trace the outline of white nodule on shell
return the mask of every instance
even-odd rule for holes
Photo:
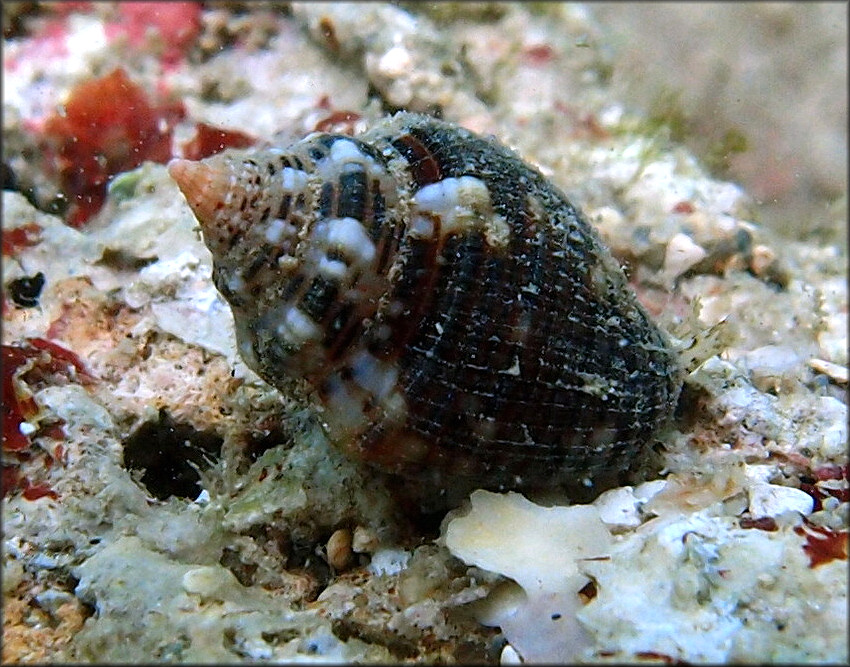
[[[283,321],[278,327],[278,334],[285,337],[289,343],[300,343],[308,340],[320,338],[320,329],[310,317],[295,306],[290,306],[285,312]]]
[[[366,350],[362,350],[355,355],[350,364],[353,378],[358,385],[379,399],[385,398],[396,385],[398,378],[398,370],[393,366],[381,362]]]
[[[344,262],[334,259],[330,259],[323,255],[319,260],[317,269],[320,274],[326,277],[334,279],[341,279],[345,277],[348,271],[348,267]]]
[[[407,232],[413,237],[418,238],[430,238],[433,236],[434,228],[433,222],[424,216],[420,215],[412,215],[411,222]]]
[[[367,157],[363,153],[355,142],[344,139],[334,141],[330,148],[330,159],[335,162],[358,162]]]
[[[460,205],[458,192],[460,179],[456,178],[448,178],[422,187],[414,196],[414,201],[417,207],[420,211],[424,211],[441,214],[447,213],[453,208]]]
[[[327,242],[329,246],[339,248],[351,255],[362,263],[368,263],[374,259],[376,252],[375,246],[359,221],[349,217],[344,218],[326,220],[327,228]]]
[[[308,174],[301,170],[296,169],[289,167],[285,167],[281,173],[281,185],[284,190],[288,192],[302,192],[306,187],[308,179]]]
[[[466,233],[474,229],[487,229],[488,235],[495,239],[504,235],[504,224],[500,225],[494,219],[489,191],[485,182],[472,176],[464,176],[456,178],[448,178],[422,187],[414,196],[415,209],[424,214],[437,217],[441,220],[440,231],[442,235]]]
[[[326,379],[323,385],[324,410],[323,415],[327,429],[334,437],[342,441],[359,432],[368,425],[368,421],[364,413],[362,400],[353,395],[349,389],[349,384],[341,378],[340,373],[332,373]]]
[[[269,244],[276,245],[286,236],[294,236],[297,232],[296,228],[282,219],[277,218],[270,221],[266,228],[265,235],[265,239]]]
[[[243,293],[246,289],[246,285],[241,273],[239,272],[235,272],[227,278],[227,286],[231,293],[238,294]]]
[[[465,207],[483,202],[489,202],[489,192],[484,182],[477,178],[470,176],[463,176],[458,178],[447,178],[425,186],[418,190],[414,196],[414,202],[419,210],[441,214],[451,213],[455,207]]]

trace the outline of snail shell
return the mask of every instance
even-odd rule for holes
[[[214,262],[214,282],[233,310],[240,354],[249,366],[274,387],[291,387],[293,378],[303,378],[320,407],[322,424],[331,440],[351,456],[396,474],[445,486],[461,481],[494,489],[593,485],[635,467],[653,434],[672,412],[682,377],[668,344],[626,285],[624,275],[592,229],[559,190],[507,148],[454,125],[421,115],[398,113],[357,138],[315,132],[285,150],[267,149],[243,157],[225,153],[197,162],[174,160],[169,167],[200,223]]]

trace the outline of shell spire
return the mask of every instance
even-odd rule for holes
[[[169,162],[168,167],[169,174],[179,186],[203,230],[205,242],[213,252],[223,251],[234,233],[234,220],[231,211],[226,211],[226,202],[233,199],[233,191],[237,188],[236,167],[231,160],[218,156],[200,161],[195,161],[184,159],[174,159]]]

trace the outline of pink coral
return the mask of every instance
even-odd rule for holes
[[[118,4],[118,19],[105,25],[106,36],[111,39],[126,38],[131,46],[139,49],[154,50],[159,53],[163,65],[173,65],[179,62],[190,45],[194,43],[201,29],[201,4],[194,2],[124,2]]]

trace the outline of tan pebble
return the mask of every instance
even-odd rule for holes
[[[352,555],[352,532],[348,529],[339,529],[330,536],[326,547],[328,562],[331,566],[337,570],[343,570],[349,565]]]

